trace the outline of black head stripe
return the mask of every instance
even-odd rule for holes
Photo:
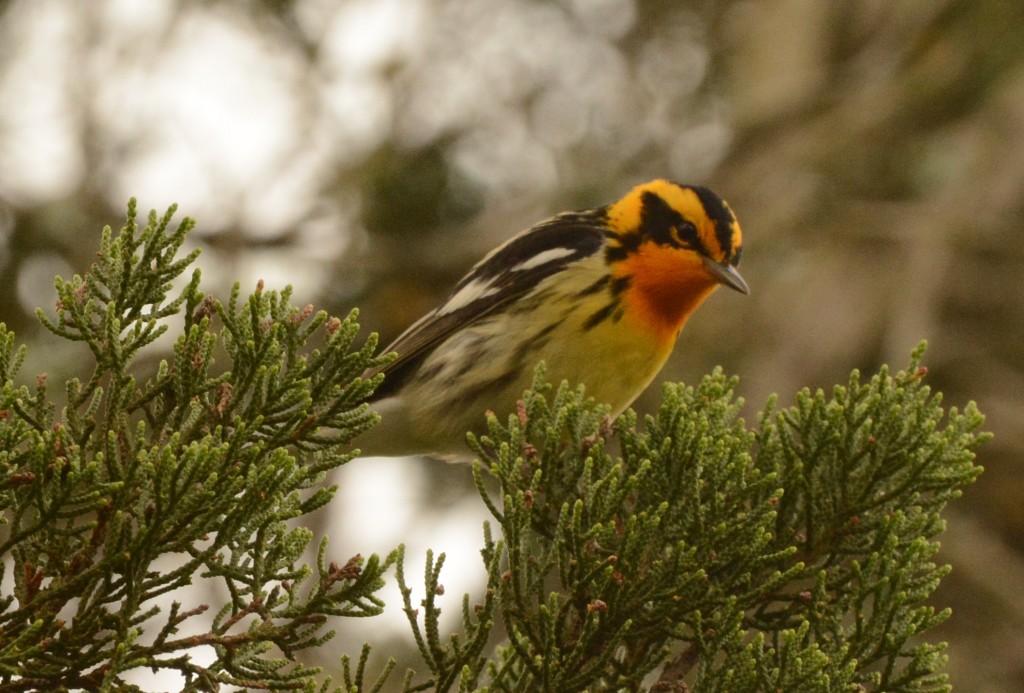
[[[660,196],[653,192],[645,192],[642,197],[641,224],[648,237],[660,244],[678,244],[676,238],[690,248],[699,252],[706,254],[707,250],[696,228],[692,222],[684,218],[677,210],[673,208]],[[673,228],[677,236],[673,237]]]
[[[728,258],[732,256],[733,226],[735,222],[735,216],[720,197],[707,188],[700,186],[691,186],[692,190],[696,193],[707,215],[715,223],[715,231],[718,242],[725,257]]]
[[[680,226],[683,222],[683,217],[660,196],[653,192],[643,192],[642,198],[641,217],[641,226],[651,239],[660,244],[668,244],[672,242],[671,230],[673,226]]]

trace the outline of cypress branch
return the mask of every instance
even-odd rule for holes
[[[31,386],[17,384],[26,349],[0,324],[0,554],[5,558],[0,597],[0,690],[59,688],[129,690],[124,676],[138,670],[179,672],[188,690],[212,690],[225,684],[254,689],[340,690],[296,658],[304,650],[329,646],[328,617],[372,618],[384,608],[377,591],[394,565],[404,610],[424,666],[398,681],[402,690],[683,691],[946,691],[944,644],[925,639],[950,613],[926,602],[950,567],[935,563],[944,507],[982,471],[973,463],[976,448],[988,438],[975,405],[945,410],[926,384],[922,344],[904,371],[852,376],[830,393],[804,391],[784,410],[772,399],[749,429],[733,393],[738,381],[716,370],[695,386],[665,384],[658,412],[642,419],[629,410],[616,421],[580,387],[546,385],[542,371],[507,421],[489,417],[486,436],[469,439],[477,491],[493,519],[483,526],[481,597],[462,596],[460,632],[443,632],[445,555],[428,552],[420,602],[404,570],[404,551],[335,560],[325,538],[312,566],[301,560],[313,534],[295,521],[331,502],[335,488],[323,486],[326,472],[352,459],[349,442],[377,421],[364,403],[380,380],[360,375],[383,362],[374,336],[359,342],[355,311],[343,319],[291,303],[291,290],[273,291],[260,284],[246,297],[236,285],[224,303],[202,293],[198,270],[175,292],[197,253],[178,257],[193,221],[172,225],[174,209],[139,226],[133,200],[121,231],[104,230],[97,262],[85,275],[57,281],[57,312],[39,318],[56,338],[83,342],[92,358],[91,371],[64,384],[58,405],[43,374]],[[341,684],[346,691],[385,691],[395,667],[393,659],[372,674],[368,644],[354,661],[340,658]],[[170,357],[148,374],[137,367],[139,353],[172,327],[178,333]],[[205,603],[184,588],[199,580],[220,584],[226,597],[222,604]],[[201,645],[212,649],[214,662],[199,666],[192,651]],[[155,561],[173,553],[174,568],[158,570]]]
[[[383,603],[374,595],[394,558],[358,557],[334,563],[324,541],[314,570],[300,561],[312,533],[285,524],[328,503],[335,489],[322,486],[325,471],[351,460],[348,441],[376,420],[362,403],[376,384],[357,378],[365,368],[379,364],[374,338],[356,346],[355,312],[343,320],[290,304],[290,291],[258,291],[242,301],[236,285],[227,308],[201,292],[198,269],[176,295],[173,288],[199,253],[177,256],[193,223],[189,218],[172,228],[173,209],[139,227],[134,200],[120,232],[104,229],[97,261],[85,275],[57,281],[56,315],[37,314],[55,337],[84,343],[95,361],[90,376],[64,386],[65,403],[59,412],[41,375],[34,393],[14,382],[26,352],[0,324],[0,509],[6,522],[0,529],[0,552],[12,560],[5,596],[0,602],[0,690],[125,688],[124,674],[137,669],[178,671],[189,688],[210,689],[225,684],[265,689],[307,688],[318,671],[295,661],[297,651],[321,645],[333,635],[322,628],[327,616],[366,616],[379,613]],[[176,601],[164,613],[155,599],[203,580],[221,583],[230,597],[224,605]],[[135,373],[139,352],[177,323],[181,328],[171,356],[151,374]],[[213,663],[201,667],[192,660],[194,649],[205,644],[216,653]],[[182,557],[176,567],[163,573],[153,567],[157,558],[171,553]],[[214,355],[222,346],[229,357],[225,368],[214,370]],[[197,590],[182,595],[196,601]]]
[[[477,487],[504,539],[495,543],[486,524],[483,555],[488,575],[486,617],[500,616],[507,641],[494,655],[466,653],[436,640],[438,610],[430,597],[423,624],[410,617],[432,676],[415,686],[408,677],[404,690],[449,689],[457,678],[461,690],[499,690],[806,691],[948,691],[942,646],[920,638],[949,615],[924,603],[950,568],[934,564],[943,507],[982,471],[973,464],[974,450],[989,437],[979,431],[983,419],[972,404],[945,412],[923,381],[923,344],[914,351],[908,368],[892,376],[886,368],[864,383],[858,373],[831,394],[800,392],[795,406],[779,411],[771,400],[753,431],[738,417],[741,403],[732,396],[737,381],[716,371],[695,387],[667,383],[659,411],[641,422],[629,411],[612,424],[605,408],[587,399],[583,389],[545,385],[542,372],[507,423],[490,418],[487,437],[470,439]],[[430,596],[441,575],[428,568],[424,592]],[[607,454],[605,440],[618,437],[622,456]],[[488,492],[484,477],[491,476],[500,488],[497,501]],[[397,558],[408,612],[412,605]],[[466,634],[481,625],[464,623]]]

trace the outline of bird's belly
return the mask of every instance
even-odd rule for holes
[[[661,369],[671,351],[674,339],[664,343],[657,342],[648,335],[639,334],[624,321],[617,322],[607,321],[588,332],[585,340],[566,340],[577,344],[573,349],[552,349],[546,359],[548,380],[556,384],[566,379],[570,385],[585,384],[588,394],[600,403],[610,405],[615,416],[629,406],[650,383]]]
[[[657,340],[649,333],[639,332],[625,320],[609,319],[589,329],[583,326],[587,315],[570,313],[562,321],[539,323],[531,320],[532,310],[516,315],[507,315],[493,324],[484,321],[461,331],[439,347],[420,369],[422,376],[411,383],[406,392],[413,434],[434,446],[445,440],[445,448],[462,448],[466,431],[483,432],[488,409],[502,418],[514,412],[516,403],[532,384],[537,365],[543,360],[545,367],[545,380],[557,386],[564,380],[574,387],[583,383],[588,394],[599,403],[611,405],[613,415],[618,415],[646,388],[660,370],[672,349],[674,338]]]

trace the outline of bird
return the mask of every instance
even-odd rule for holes
[[[355,442],[368,455],[392,456],[421,454],[451,459],[467,453],[466,434],[486,431],[486,412],[511,413],[532,383],[537,364],[544,361],[547,381],[584,385],[589,395],[610,407],[613,418],[626,409],[654,379],[668,359],[689,316],[721,285],[748,295],[749,287],[736,268],[742,253],[742,230],[728,203],[707,187],[657,179],[635,186],[616,202],[597,208],[558,214],[517,234],[482,258],[455,286],[444,301],[401,333],[384,351],[398,354],[391,362],[365,373],[367,378],[382,372],[384,379],[369,400],[383,422]]]

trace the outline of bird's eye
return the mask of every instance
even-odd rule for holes
[[[681,247],[693,249],[697,247],[699,243],[697,229],[691,222],[684,221],[672,226],[670,232],[673,245]]]

